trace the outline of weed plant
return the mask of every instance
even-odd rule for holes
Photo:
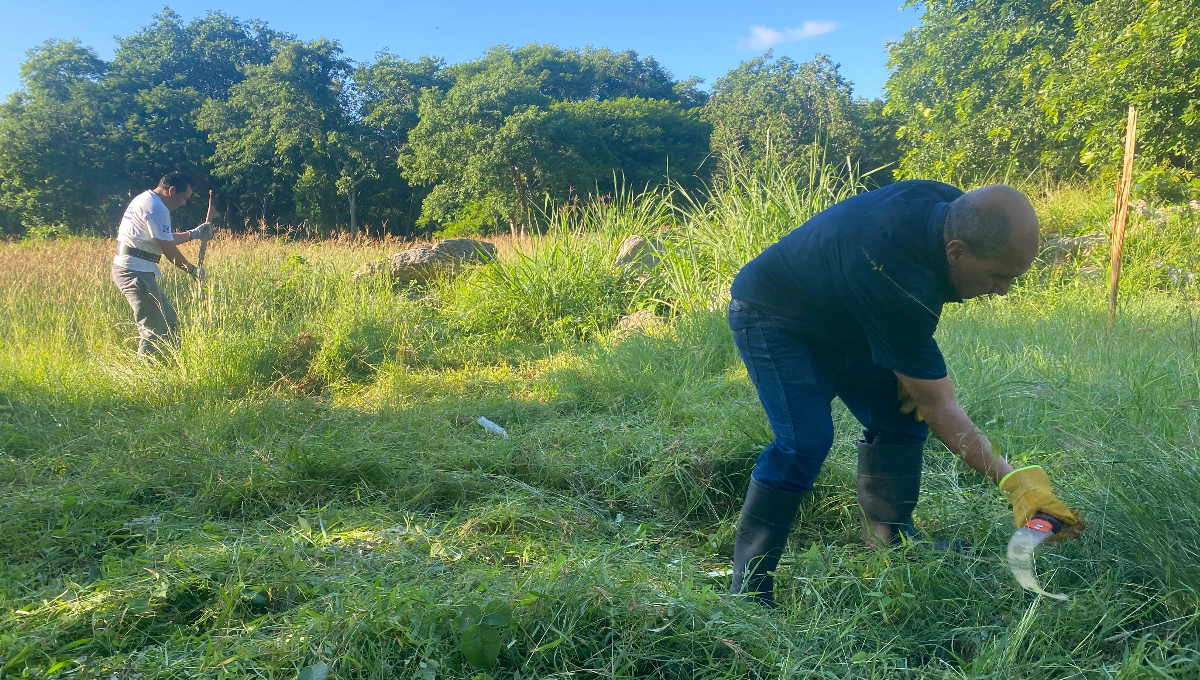
[[[171,272],[163,280],[183,319],[183,345],[158,363],[136,358],[128,309],[108,277],[109,242],[73,239],[0,245],[0,674],[6,677],[417,677],[1143,678],[1197,677],[1200,660],[1200,395],[1196,271],[1197,224],[1187,209],[1141,215],[1130,231],[1120,313],[1113,328],[1106,326],[1105,249],[1038,266],[1007,296],[948,308],[938,335],[966,409],[1014,463],[1041,463],[1090,527],[1080,541],[1051,545],[1037,561],[1050,588],[1071,594],[1065,605],[1018,589],[1002,558],[1013,520],[994,486],[931,443],[917,525],[932,538],[970,538],[971,554],[871,550],[859,544],[853,487],[855,422],[839,405],[835,448],[794,530],[778,576],[781,610],[768,611],[725,595],[734,523],[753,459],[771,434],[729,337],[720,301],[739,264],[810,215],[860,188],[854,177],[814,156],[797,166],[738,171],[704,204],[677,193],[621,194],[601,203],[547,210],[542,235],[501,245],[499,260],[452,280],[394,287],[381,280],[350,282],[350,272],[386,250],[379,244],[221,238],[210,248],[211,281],[200,289]],[[1073,235],[1103,228],[1103,199],[1065,188],[1038,201],[1049,230]],[[637,274],[611,268],[620,239],[633,232],[660,240],[659,268]],[[665,314],[668,322],[617,330],[620,316],[642,308]],[[504,426],[511,438],[491,436],[473,421],[482,415]]]

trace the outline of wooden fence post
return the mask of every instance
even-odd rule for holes
[[[1112,235],[1111,274],[1109,300],[1108,327],[1112,327],[1116,311],[1122,253],[1128,216],[1136,138],[1137,110],[1130,104],[1128,111],[1127,126],[1122,169],[1115,200]]]

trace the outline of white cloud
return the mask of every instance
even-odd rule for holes
[[[817,20],[804,21],[802,26],[780,30],[760,25],[749,26],[750,35],[739,38],[738,43],[739,48],[748,48],[758,51],[765,50],[779,44],[794,42],[811,37],[831,32],[836,28],[836,23],[831,21]]]

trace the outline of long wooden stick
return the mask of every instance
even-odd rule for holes
[[[1128,111],[1127,126],[1122,171],[1116,194],[1113,224],[1110,291],[1109,297],[1108,327],[1112,327],[1116,313],[1121,261],[1127,223],[1136,140],[1137,110],[1130,104]]]
[[[210,189],[208,207],[206,215],[206,222],[211,224],[214,216],[214,204],[216,192]],[[209,239],[202,239],[198,256],[197,267],[202,267],[204,260]]]

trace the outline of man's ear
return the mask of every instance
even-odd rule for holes
[[[947,261],[949,265],[957,265],[961,260],[969,251],[969,247],[964,240],[955,239],[948,242],[945,247]]]

